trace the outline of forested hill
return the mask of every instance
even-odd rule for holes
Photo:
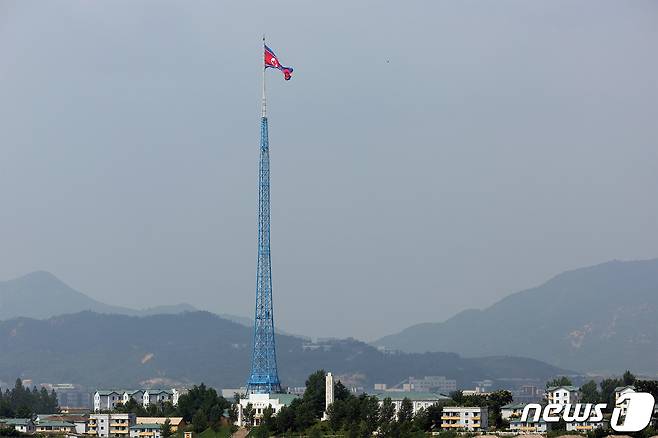
[[[133,387],[144,384],[155,386],[204,382],[217,387],[234,387],[244,384],[249,372],[252,336],[252,329],[206,312],[197,312],[139,317],[82,312],[43,320],[20,318],[0,322],[0,381],[12,382],[16,377],[30,378],[35,382],[72,382],[94,387]],[[355,340],[332,341],[319,345],[309,345],[306,340],[291,336],[277,335],[277,346],[280,376],[285,385],[301,385],[310,373],[321,368],[345,376],[369,389],[374,382],[396,383],[412,375],[444,375],[458,380],[459,385],[470,386],[474,380],[507,378],[518,379],[526,378],[543,380],[566,371],[536,360],[514,357],[463,358],[453,353],[397,354],[384,353],[371,346]]]
[[[443,322],[419,324],[379,340],[375,345],[411,352],[436,351],[451,351],[470,356],[515,354],[527,356],[568,368],[598,372],[622,372],[630,367],[649,375],[658,373],[658,259],[626,262],[615,261],[563,273],[535,288],[513,294],[484,310],[467,310]]]

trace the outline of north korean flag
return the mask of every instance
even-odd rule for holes
[[[276,55],[270,48],[265,45],[264,48],[264,62],[265,68],[275,68],[280,70],[283,72],[285,80],[290,80],[293,72],[293,67],[286,67],[281,65]]]

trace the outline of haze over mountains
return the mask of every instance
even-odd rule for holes
[[[32,379],[36,382],[75,382],[89,387],[110,386],[114,387],[159,386],[178,384],[187,385],[202,382],[218,387],[236,387],[244,384],[249,370],[253,334],[251,328],[226,320],[207,312],[189,312],[141,317],[83,312],[42,320],[19,318],[0,322],[0,381],[12,381],[18,376]],[[350,339],[311,344],[297,336],[276,335],[280,376],[286,385],[301,386],[311,372],[323,368],[345,377],[347,382],[371,389],[374,382],[398,383],[410,375],[444,375],[457,380],[459,384],[469,388],[476,379],[513,379],[516,383],[531,380],[537,383],[567,371],[535,360],[515,357],[462,358],[452,353],[407,354],[386,354],[367,344]]]
[[[466,310],[443,322],[419,324],[374,342],[374,346],[409,353],[441,352],[437,355],[383,354],[365,344],[355,341],[335,341],[320,361],[318,351],[312,355],[301,346],[308,340],[282,332],[279,352],[291,382],[301,381],[310,366],[327,367],[362,376],[356,380],[370,383],[373,379],[393,379],[406,375],[462,373],[460,379],[484,378],[485,368],[474,371],[453,353],[468,357],[507,357],[505,366],[516,376],[534,375],[532,368],[521,372],[526,357],[540,361],[529,366],[538,366],[544,375],[556,371],[547,364],[579,372],[619,373],[630,367],[635,373],[658,374],[658,260],[623,262],[615,261],[563,273],[535,288],[513,294],[484,310]],[[0,351],[14,351],[14,358],[0,357],[0,373],[11,380],[13,372],[27,377],[33,364],[39,375],[74,379],[77,367],[70,357],[88,357],[80,361],[90,369],[101,370],[103,361],[112,362],[115,345],[124,346],[131,363],[152,353],[159,364],[157,368],[141,367],[136,370],[122,369],[120,373],[106,370],[106,376],[118,379],[123,372],[131,384],[159,376],[179,381],[220,373],[210,378],[238,384],[248,366],[251,320],[245,317],[199,313],[190,305],[163,306],[142,310],[107,305],[74,290],[49,273],[35,272],[14,280],[0,282],[0,320],[5,320],[0,331]],[[95,342],[92,337],[79,346],[76,341],[62,348],[72,354],[61,358],[48,345],[40,343],[51,336],[54,327],[65,327],[72,333],[97,333],[99,351],[86,351]],[[44,350],[53,355],[51,363],[63,364],[60,373],[50,374],[36,358],[43,357]],[[178,358],[167,360],[178,349],[186,350],[185,357],[209,364],[207,369],[198,364],[178,364]],[[203,330],[212,330],[217,337],[201,342]],[[146,350],[167,341],[166,348],[152,352]],[[146,327],[161,327],[154,332],[145,333]],[[393,365],[397,371],[386,371],[384,364]],[[106,378],[97,373],[88,380]],[[459,369],[452,371],[445,365],[449,363]],[[368,357],[368,364],[354,365]],[[65,329],[58,335],[68,339]],[[166,334],[175,327],[175,335]],[[159,341],[158,334],[168,337]]]
[[[513,294],[483,310],[466,310],[443,322],[418,324],[395,334],[384,337],[373,344],[408,352],[451,351],[468,356],[499,354],[512,354],[530,357],[568,368],[584,371],[621,372],[626,369],[652,374],[658,373],[658,259],[626,262],[615,261],[562,273],[538,287]]]

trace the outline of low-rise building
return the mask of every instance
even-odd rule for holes
[[[485,407],[449,407],[445,406],[443,410],[441,418],[442,423],[441,428],[448,430],[466,430],[471,431],[486,430],[488,426],[488,409]]]
[[[29,434],[36,432],[36,428],[35,424],[32,419],[28,418],[9,418],[5,419],[0,419],[0,425],[3,425],[9,428],[12,428],[17,431],[22,433]]]
[[[543,433],[547,432],[548,428],[547,423],[542,419],[534,421],[530,418],[526,421],[521,421],[520,417],[516,417],[509,420],[510,426],[510,430],[515,432],[522,433]]]
[[[61,414],[39,414],[36,418],[36,422],[39,423],[45,421],[58,421],[72,423],[75,427],[75,433],[82,434],[87,434],[88,416],[84,415],[60,413]]]
[[[501,419],[509,421],[521,417],[523,410],[526,405],[526,403],[513,402],[508,404],[501,407]]]
[[[129,437],[130,431],[130,427],[135,425],[135,415],[131,413],[109,413],[105,414],[94,414],[90,415],[87,428],[90,435],[95,435],[102,438],[115,437]]]
[[[163,425],[167,419],[169,420],[172,432],[175,433],[179,430],[182,430],[186,425],[183,417],[137,417],[136,419],[135,426],[139,426],[143,424],[152,424]]]
[[[603,421],[592,421],[586,420],[588,421],[570,422],[566,422],[566,431],[573,431],[582,433],[585,432],[592,431],[593,429],[602,428],[604,424]]]
[[[162,425],[154,423],[142,423],[130,427],[130,438],[161,438],[161,431]]]
[[[380,407],[386,398],[390,398],[395,408],[396,415],[399,410],[404,399],[409,399],[412,403],[414,415],[421,408],[427,409],[428,407],[441,401],[449,400],[449,397],[440,394],[425,392],[386,391],[386,392],[375,393],[374,396],[377,397]]]
[[[36,432],[39,433],[53,434],[70,433],[75,433],[76,431],[75,425],[73,423],[65,421],[45,420],[36,423]]]
[[[275,416],[284,406],[288,406],[298,396],[291,394],[249,394],[247,398],[241,399],[237,406],[238,410],[238,418],[235,424],[241,427],[247,425],[247,420],[245,410],[250,404],[254,417],[253,426],[259,425],[262,419],[264,411],[269,405],[272,409]]]

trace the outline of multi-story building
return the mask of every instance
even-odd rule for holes
[[[486,430],[488,426],[488,409],[485,407],[443,407],[443,410],[441,418],[442,423],[441,428],[449,430],[466,430],[471,431]]]
[[[522,385],[512,392],[513,398],[516,402],[531,403],[537,403],[541,401],[543,397],[543,392],[537,386],[533,385],[525,384],[527,385]]]
[[[629,402],[628,400],[622,401],[618,401],[622,395],[627,393],[636,392],[635,386],[630,385],[626,385],[628,386],[617,387],[614,389],[615,401],[615,407],[621,408],[621,415],[624,416],[626,415]]]
[[[74,408],[89,408],[90,400],[90,395],[87,389],[84,388],[79,385],[71,383],[59,383],[57,384],[45,383],[40,385],[50,391],[55,391],[58,401],[59,407]]]
[[[241,427],[246,425],[247,421],[245,409],[250,404],[253,410],[254,420],[252,426],[256,426],[260,424],[265,408],[271,407],[275,416],[284,406],[288,406],[298,396],[291,394],[261,394],[253,393],[241,400],[237,406],[238,410],[238,418],[235,424]]]
[[[124,391],[122,397],[122,402],[125,406],[130,400],[134,400],[137,404],[142,405],[144,404],[144,398],[145,390],[139,389],[133,390]]]
[[[427,409],[426,408],[441,401],[449,400],[449,397],[438,394],[426,392],[415,392],[393,391],[387,391],[373,394],[377,398],[381,407],[386,398],[390,398],[395,408],[396,415],[399,410],[404,399],[409,399],[412,403],[414,415],[421,408]]]
[[[422,378],[409,377],[408,382],[408,390],[418,392],[435,392],[443,394],[449,394],[449,393],[457,390],[457,381],[453,379],[448,379],[444,376],[425,376]]]
[[[128,438],[130,434],[130,427],[135,425],[135,415],[131,413],[109,413],[105,414],[91,414],[88,423],[88,434],[97,436],[102,438],[115,437],[119,437]]]
[[[143,398],[143,403],[144,407],[148,407],[151,404],[158,404],[167,402],[171,402],[172,404],[176,405],[178,401],[178,395],[174,403],[174,395],[179,393],[174,389],[170,390],[162,389],[149,389],[144,391]]]
[[[578,402],[580,394],[578,388],[573,386],[555,386],[547,388],[546,394],[546,398],[549,404],[574,404]]]
[[[110,411],[116,408],[117,404],[123,403],[123,391],[109,390],[99,390],[95,392],[93,399],[94,409],[95,412],[106,411]]]
[[[556,387],[548,387],[546,394],[546,398],[549,404],[568,404],[572,411],[580,406],[577,405],[580,399],[580,393],[579,389],[573,386],[558,386]],[[571,431],[586,432],[603,426],[603,421],[592,421],[591,418],[596,414],[592,411],[589,419],[582,421],[572,421],[566,423],[566,430]]]
[[[147,407],[152,404],[157,404],[170,402],[174,405],[178,404],[179,397],[187,391],[185,390],[174,389],[138,389],[125,391],[123,390],[100,390],[96,391],[93,398],[94,402],[94,411],[97,412],[114,410],[120,404],[127,404],[131,399],[143,406]]]

